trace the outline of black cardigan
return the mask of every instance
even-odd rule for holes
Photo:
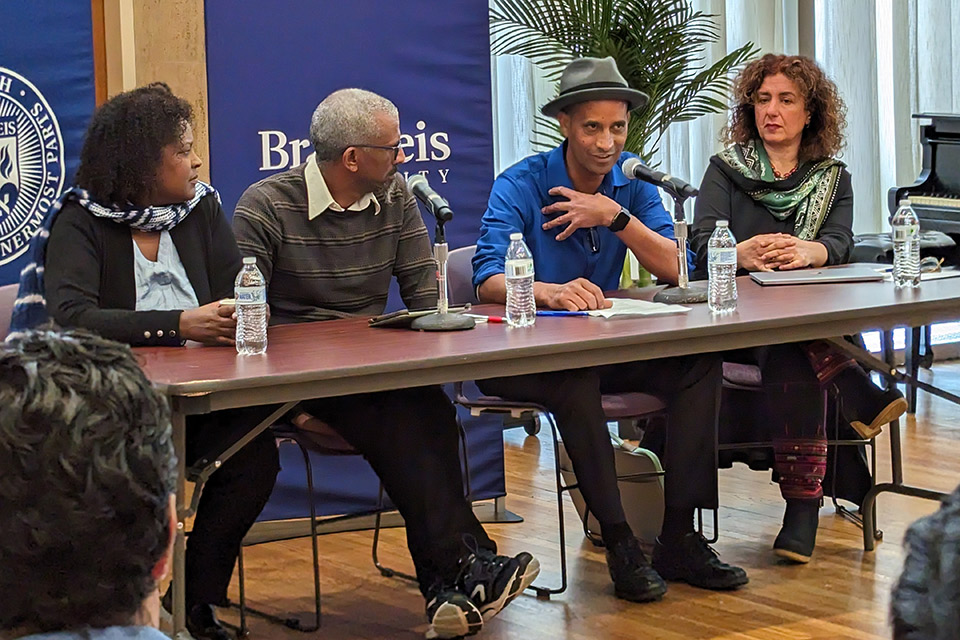
[[[717,156],[713,156],[705,173],[695,205],[695,212],[691,238],[691,248],[696,254],[696,269],[693,278],[707,278],[707,244],[718,220],[728,220],[734,236],[739,243],[757,235],[771,233],[783,233],[793,235],[795,219],[793,215],[782,221],[777,219],[761,204],[735,185],[719,166],[723,162]],[[848,263],[853,247],[853,196],[851,175],[843,168],[839,177],[833,204],[818,233],[816,240],[825,246],[828,254],[826,265]],[[737,275],[744,275],[748,272],[741,268]],[[799,180],[803,166],[796,174]]]
[[[179,320],[181,311],[135,311],[136,295],[133,240],[129,226],[94,216],[76,202],[64,206],[54,223],[47,246],[44,279],[48,313],[61,327],[90,329],[104,337],[133,345],[180,345]],[[232,295],[235,276],[241,268],[241,257],[229,224],[215,195],[210,193],[170,233],[200,306]]]

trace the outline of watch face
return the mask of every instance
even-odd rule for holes
[[[608,228],[614,232],[618,232],[624,229],[628,223],[630,218],[630,214],[625,207],[621,209]]]

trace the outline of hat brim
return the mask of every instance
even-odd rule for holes
[[[541,109],[543,116],[554,117],[566,107],[583,102],[601,100],[621,100],[628,103],[628,112],[648,104],[649,98],[645,93],[631,88],[611,87],[594,87],[574,91],[564,94],[545,104]]]

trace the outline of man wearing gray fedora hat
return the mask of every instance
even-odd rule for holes
[[[666,579],[709,589],[735,589],[749,582],[744,570],[724,563],[692,525],[696,507],[717,507],[715,436],[721,378],[721,357],[707,354],[478,381],[482,392],[545,405],[553,413],[588,508],[599,520],[609,569],[617,597],[637,602],[659,600],[666,591]],[[647,95],[628,86],[612,57],[575,59],[562,72],[559,95],[541,108],[542,114],[557,118],[565,140],[557,149],[526,158],[502,173],[493,184],[473,262],[475,286],[482,301],[505,303],[504,258],[511,233],[521,232],[534,257],[535,277],[534,293],[538,306],[573,311],[610,307],[602,291],[617,289],[627,249],[661,282],[677,283],[676,247],[671,220],[654,185],[627,179],[620,165],[634,154],[623,153],[631,111],[648,102]],[[661,396],[670,406],[666,458],[664,526],[654,548],[652,562],[647,559],[626,520],[617,485],[614,458],[601,402],[601,393],[644,391]]]

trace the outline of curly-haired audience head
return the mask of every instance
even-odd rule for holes
[[[932,515],[920,519],[910,526],[905,537],[905,545],[908,549],[902,573],[893,591],[891,613],[895,640],[953,640],[960,631],[960,486],[944,502],[940,509]]]
[[[80,157],[80,163],[75,180],[76,185],[90,192],[95,201],[124,208],[130,205],[143,206],[159,204],[171,204],[155,196],[164,162],[164,150],[172,145],[180,146],[188,136],[188,149],[174,151],[190,154],[192,149],[191,108],[189,103],[173,94],[167,84],[156,83],[116,95],[97,109],[87,130]],[[192,195],[186,194],[179,201],[188,200]]]
[[[768,77],[782,74],[795,85],[810,117],[803,129],[799,152],[800,162],[838,156],[844,144],[843,132],[846,125],[846,108],[835,85],[814,61],[803,56],[793,56],[768,54],[745,66],[734,82],[734,103],[729,124],[723,129],[722,136],[724,142],[741,144],[762,137],[757,126],[755,108],[760,102],[760,87]]]
[[[0,347],[0,580],[0,632],[36,633],[134,624],[138,619],[146,598],[154,593],[168,563],[172,529],[170,498],[174,489],[176,462],[172,445],[170,418],[166,400],[152,389],[128,347],[85,332],[34,331]]]

